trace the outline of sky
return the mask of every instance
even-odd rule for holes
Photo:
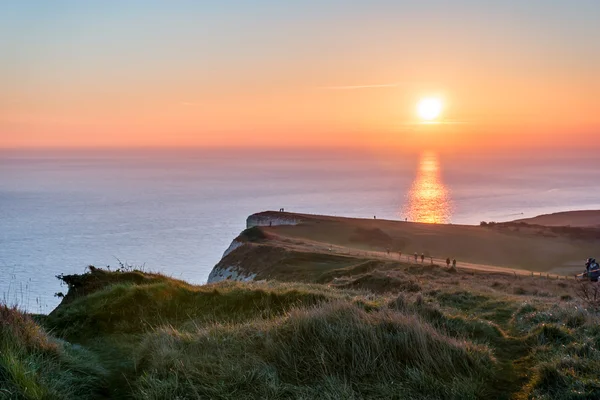
[[[231,1],[131,1],[0,0],[0,148],[92,147],[365,147],[468,149],[479,148],[600,147],[600,0],[511,0],[495,1],[453,0],[391,1],[377,0]],[[414,110],[420,98],[436,96],[443,100],[444,111],[435,123],[422,123]]]

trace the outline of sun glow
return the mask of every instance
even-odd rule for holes
[[[443,182],[441,171],[441,165],[435,153],[423,153],[420,158],[418,172],[407,195],[407,200],[403,208],[401,215],[411,221],[429,223],[449,223],[451,219],[452,209],[452,202],[449,189]]]
[[[417,105],[417,111],[420,118],[426,121],[432,121],[438,117],[441,113],[443,107],[442,102],[439,98],[425,98],[421,99]]]

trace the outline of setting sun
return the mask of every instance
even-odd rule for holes
[[[431,121],[437,118],[440,114],[442,110],[442,101],[438,98],[425,98],[420,100],[417,106],[417,111],[420,118],[427,121]]]

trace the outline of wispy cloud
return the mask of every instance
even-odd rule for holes
[[[352,90],[363,89],[384,88],[388,88],[401,86],[401,83],[385,83],[381,84],[374,84],[356,85],[334,86],[328,86],[324,87],[325,89],[336,90]]]

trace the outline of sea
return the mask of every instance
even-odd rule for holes
[[[162,273],[197,284],[205,283],[210,272],[232,240],[245,228],[245,220],[252,213],[283,208],[290,212],[439,223],[478,224],[482,221],[506,221],[560,211],[583,209],[600,209],[600,162],[595,153],[567,152],[482,154],[323,149],[187,149],[147,150],[0,150],[0,300],[34,313],[48,313],[60,302],[55,293],[66,291],[55,275],[83,273],[88,265],[116,268],[120,263]]]

